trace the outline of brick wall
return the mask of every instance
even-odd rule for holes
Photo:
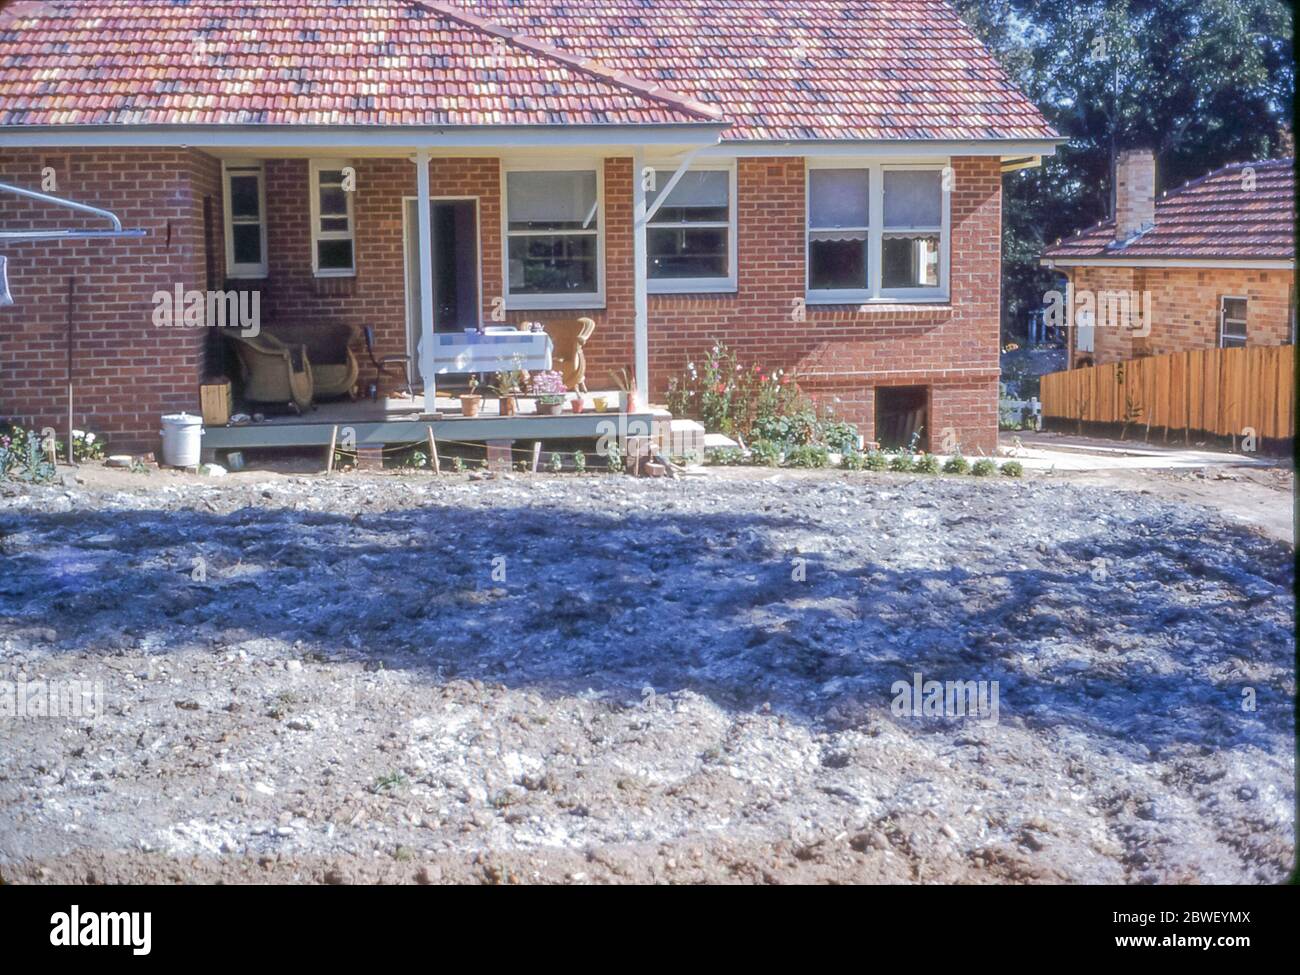
[[[1097,328],[1094,333],[1094,362],[1105,363],[1142,356],[1218,347],[1220,298],[1225,297],[1247,297],[1247,345],[1279,345],[1290,341],[1290,312],[1294,272],[1279,270],[1130,268],[1077,267],[1069,270],[1076,293],[1081,290],[1101,291],[1119,289],[1151,293],[1152,325],[1150,335],[1136,338],[1128,328]]]
[[[160,149],[134,150],[0,151],[0,180],[40,190],[42,167],[53,166],[58,180],[57,195],[116,211],[125,227],[147,229],[146,238],[18,243],[5,246],[14,305],[0,309],[0,414],[34,427],[54,426],[63,438],[67,422],[67,354],[69,279],[74,279],[74,425],[107,435],[111,447],[126,450],[156,450],[160,414],[197,407],[204,329],[153,327],[154,291],[204,288],[203,195],[215,192],[214,161],[194,151]],[[0,193],[0,222],[6,229],[104,227],[103,220]]]
[[[967,452],[992,451],[996,441],[1000,264],[1001,176],[997,159],[955,158],[951,216],[951,305],[808,307],[803,321],[791,314],[805,293],[804,162],[782,157],[738,161],[738,294],[649,297],[651,393],[661,396],[671,377],[720,338],[749,360],[795,372],[812,396],[857,423],[872,437],[874,389],[883,385],[922,385],[930,388],[930,433],[951,430]],[[87,314],[98,331],[82,351],[96,381],[86,388],[80,422],[139,444],[156,442],[157,415],[165,409],[195,408],[205,338],[186,329],[159,336],[149,326],[152,292],[180,280],[191,289],[222,279],[224,254],[218,162],[198,152],[136,150],[105,154],[73,153],[74,179],[60,187],[74,197],[119,209],[129,224],[149,227],[151,236],[141,243],[22,245],[11,253],[19,308],[0,310],[0,322],[25,321],[16,343],[12,326],[0,333],[0,366],[21,380],[5,392],[4,411],[50,419],[61,394],[62,360],[57,357],[63,307],[59,282],[72,267],[86,273]],[[341,321],[374,325],[382,352],[405,352],[405,275],[402,234],[403,197],[415,195],[415,168],[407,159],[356,159],[356,277],[316,279],[311,271],[308,164],[304,158],[266,160],[268,277],[237,286],[261,288],[263,322]],[[632,159],[604,160],[605,309],[510,313],[510,321],[589,315],[598,323],[588,351],[590,385],[608,386],[610,372],[633,362]],[[503,289],[500,162],[492,158],[433,160],[431,170],[432,195],[478,197],[482,246],[482,298],[485,318]],[[35,186],[39,156],[3,156],[9,178]],[[203,196],[213,196],[210,253],[203,255]],[[371,367],[363,363],[362,382],[375,378]]]

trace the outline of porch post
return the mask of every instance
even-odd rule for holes
[[[420,306],[421,336],[419,370],[424,383],[424,399],[426,413],[435,409],[436,391],[434,373],[434,308],[432,254],[432,239],[430,205],[430,157],[427,150],[419,150],[415,160],[417,171],[418,265],[420,276]]]
[[[643,171],[645,158],[643,149],[638,148],[633,155],[634,258],[634,369],[637,388],[643,405],[648,405],[650,392],[648,367],[647,220],[647,207]]]

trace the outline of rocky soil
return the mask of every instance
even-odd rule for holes
[[[748,472],[668,481],[545,475],[474,481],[458,475],[182,478],[156,473],[107,483],[0,490],[0,682],[89,680],[103,685],[104,714],[91,717],[0,717],[0,871],[6,881],[790,882],[1278,882],[1292,868],[1295,822],[1293,562],[1290,548],[1208,508],[1129,491],[1056,482]],[[998,681],[999,719],[895,715],[893,684],[923,679]]]

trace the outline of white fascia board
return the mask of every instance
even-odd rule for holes
[[[99,147],[169,147],[269,149],[287,148],[380,148],[411,152],[421,149],[494,149],[567,147],[700,146],[716,145],[725,123],[698,123],[686,125],[584,126],[492,126],[426,127],[422,126],[230,125],[186,126],[108,125],[17,126],[0,128],[0,148]]]
[[[1271,270],[1295,270],[1295,261],[1283,259],[1252,259],[1150,258],[1066,258],[1062,259],[1041,259],[1039,265],[1051,269],[1074,267],[1115,267],[1209,269]]]
[[[1015,160],[1035,156],[1051,156],[1066,139],[1046,139],[1042,140],[833,140],[782,141],[726,140],[701,151],[701,157],[842,157],[883,156],[917,158],[964,156],[993,156],[1005,160]]]

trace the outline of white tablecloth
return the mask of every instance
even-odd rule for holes
[[[460,333],[437,333],[434,337],[434,373],[439,374],[454,374],[526,370],[530,372],[551,369],[553,344],[549,336],[544,333],[504,330],[480,334],[476,332]]]

